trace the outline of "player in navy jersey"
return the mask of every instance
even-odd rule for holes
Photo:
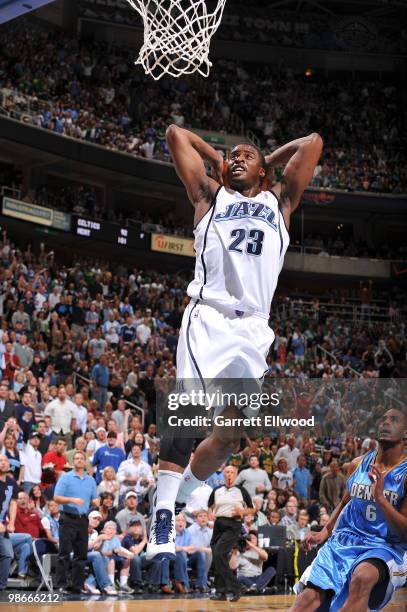
[[[327,610],[331,612],[362,612],[380,610],[389,602],[395,589],[404,585],[407,575],[407,499],[406,492],[407,458],[404,447],[407,425],[406,416],[400,410],[390,409],[383,416],[378,432],[379,448],[353,460],[350,466],[350,474],[345,495],[333,513],[329,522],[321,532],[311,532],[304,538],[306,547],[326,542],[311,565],[301,578],[300,583],[305,587],[290,610],[292,612],[309,612]]]
[[[206,393],[210,384],[217,385],[221,379],[254,386],[244,393],[260,392],[259,383],[267,367],[266,358],[275,335],[268,325],[271,303],[289,240],[288,229],[292,212],[298,207],[302,194],[311,179],[322,150],[322,140],[317,133],[287,143],[265,158],[261,151],[251,143],[234,146],[226,165],[218,152],[192,132],[173,125],[167,129],[167,142],[177,173],[184,185],[194,210],[196,264],[194,278],[186,290],[191,300],[185,310],[177,350],[177,385],[182,391],[191,382]],[[177,495],[178,501],[185,502],[188,495],[219,467],[240,441],[241,430],[215,426],[213,433],[198,446],[191,464],[187,468],[194,439],[163,439],[160,448],[160,459],[156,499],[147,553],[148,559],[160,554],[175,556],[174,508]],[[285,166],[281,182],[269,189],[269,179],[275,166]],[[225,418],[242,416],[234,407],[221,405],[216,408]],[[213,178],[207,176],[204,161],[213,167]]]

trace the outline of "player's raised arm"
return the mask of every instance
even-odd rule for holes
[[[309,135],[295,140],[284,145],[266,157],[266,162],[267,166],[270,170],[277,166],[285,165],[282,181],[272,188],[280,197],[284,219],[288,228],[291,213],[298,207],[302,194],[312,179],[313,173],[321,154],[323,146],[322,138],[316,132]]]
[[[194,207],[204,202],[211,203],[217,189],[222,182],[223,162],[223,158],[216,150],[194,133],[173,124],[168,127],[166,134],[166,139],[177,174],[183,183],[187,191],[189,199]],[[208,161],[212,167],[215,179],[208,177],[205,169],[204,160]]]

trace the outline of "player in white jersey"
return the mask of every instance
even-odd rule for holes
[[[298,207],[302,194],[311,179],[322,150],[322,138],[315,133],[284,145],[265,158],[260,150],[252,144],[241,144],[233,148],[227,162],[208,144],[196,135],[172,124],[167,131],[167,142],[177,173],[184,185],[194,209],[196,263],[195,276],[187,291],[191,299],[184,313],[177,353],[177,381],[198,380],[205,391],[208,381],[223,379],[259,381],[267,368],[266,359],[274,334],[268,325],[270,307],[289,240],[288,229],[292,212]],[[212,434],[198,446],[191,464],[187,467],[193,444],[193,439],[164,439],[161,444],[157,490],[147,556],[175,556],[175,538],[174,519],[176,498],[183,503],[189,494],[216,470],[239,443],[241,432],[233,428],[215,427]],[[275,166],[285,166],[281,182],[267,189]],[[221,407],[224,417],[240,416],[235,407]],[[214,179],[207,176],[204,160],[212,166]]]

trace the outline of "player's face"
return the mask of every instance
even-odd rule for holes
[[[259,183],[259,178],[263,178],[265,175],[265,171],[262,167],[260,157],[258,151],[249,145],[238,145],[231,151],[228,162],[228,178],[231,186],[240,187],[247,187],[254,186]]]
[[[378,436],[379,442],[399,442],[406,436],[406,421],[402,412],[395,409],[391,409],[386,412],[379,424],[379,432]]]

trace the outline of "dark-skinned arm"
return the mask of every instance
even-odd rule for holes
[[[315,132],[309,135],[290,142],[282,146],[266,157],[266,164],[269,171],[278,166],[285,166],[281,182],[276,184],[273,189],[280,198],[281,202],[283,217],[288,228],[290,216],[298,206],[305,188],[309,185],[323,148],[323,142],[321,136]]]
[[[306,550],[310,550],[313,545],[318,545],[324,543],[331,535],[335,527],[337,521],[340,514],[351,498],[348,490],[346,490],[341,500],[332,513],[328,522],[320,532],[311,531],[306,534],[303,541],[303,546]],[[350,464],[348,475],[349,478],[356,469],[361,461],[362,457],[359,457],[352,460]]]
[[[386,520],[394,532],[395,530],[403,541],[407,541],[407,496],[405,497],[399,512],[385,497],[384,494],[384,478],[382,472],[378,469],[376,465],[372,464],[369,476],[373,482],[372,487],[372,492],[375,502],[382,512]]]
[[[209,203],[211,202],[216,191],[222,182],[223,162],[223,158],[216,150],[197,135],[187,130],[172,124],[168,128],[166,132],[166,140],[177,174],[184,185],[187,191],[189,199],[194,207],[204,202]],[[207,176],[204,160],[210,163],[213,169],[216,180]]]

